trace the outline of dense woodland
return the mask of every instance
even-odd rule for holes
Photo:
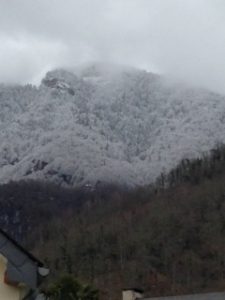
[[[134,287],[143,288],[148,295],[166,295],[208,291],[225,290],[225,146],[219,146],[214,150],[201,158],[181,161],[177,167],[168,174],[162,174],[154,185],[128,189],[122,186],[99,183],[94,187],[86,186],[73,189],[67,189],[49,184],[31,181],[27,182],[11,183],[0,186],[0,222],[2,227],[9,232],[49,265],[52,271],[47,283],[54,281],[61,274],[72,274],[82,282],[88,283],[98,288],[101,299],[120,299],[121,288]]]

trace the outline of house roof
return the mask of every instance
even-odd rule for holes
[[[215,292],[213,293],[193,294],[187,295],[182,295],[163,297],[157,297],[143,298],[140,300],[223,300],[225,296],[225,292]]]
[[[0,228],[0,234],[2,234],[6,238],[18,249],[33,261],[39,266],[37,267],[43,267],[44,265],[44,264],[29,252],[22,246],[17,242],[7,233]]]

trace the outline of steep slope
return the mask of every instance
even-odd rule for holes
[[[114,68],[102,65],[94,65],[72,71],[56,70],[48,73],[38,88],[30,86],[20,87],[0,86],[0,182],[5,182],[28,178],[50,180],[60,184],[76,185],[90,182],[95,184],[98,180],[109,182],[113,181],[130,184],[143,184],[153,180],[163,171],[167,171],[173,167],[184,157],[196,157],[209,150],[218,143],[225,141],[225,97],[202,89],[194,89],[178,84],[168,84],[161,76],[130,68]]]
[[[165,177],[166,186],[159,183],[139,188],[127,189],[114,185],[98,185],[96,189],[88,190],[84,188],[70,189],[51,184],[32,182],[17,182],[0,185],[0,226],[9,232],[48,265],[51,270],[49,282],[65,273],[71,273],[81,280],[94,284],[100,291],[102,299],[119,299],[122,289],[127,286],[138,286],[142,288],[151,296],[158,295],[186,294],[190,293],[225,290],[225,258],[225,146],[212,150],[210,155],[202,159],[186,160],[182,162]]]

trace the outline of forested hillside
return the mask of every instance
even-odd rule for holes
[[[7,225],[16,237],[20,238],[33,252],[44,260],[51,268],[50,282],[61,273],[71,273],[81,280],[92,284],[100,290],[101,299],[119,299],[121,290],[125,287],[136,286],[143,288],[149,295],[160,295],[206,291],[225,290],[225,146],[219,146],[201,159],[183,161],[173,170],[168,174],[161,175],[154,185],[131,189],[124,188],[120,186],[101,185],[85,187],[76,190],[64,189],[51,185],[33,182],[12,183],[0,187],[1,211],[1,223]],[[4,220],[10,220],[7,224]]]
[[[77,186],[89,183],[95,184],[98,180],[135,186],[154,182],[161,172],[168,172],[178,164],[182,158],[195,158],[201,156],[203,152],[213,149],[218,142],[224,142],[225,120],[225,96],[200,88],[192,87],[179,83],[169,83],[163,76],[137,69],[108,65],[94,64],[76,71],[56,70],[47,73],[39,87],[29,86],[12,86],[0,85],[0,183],[7,183],[11,180],[15,181],[32,179],[45,181],[67,186]]]

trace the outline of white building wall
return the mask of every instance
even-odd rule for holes
[[[3,256],[0,253],[0,300],[21,300],[24,293],[24,289],[21,287],[14,287],[9,285],[4,282],[4,277],[6,269],[7,263],[7,259]]]
[[[142,298],[142,294],[139,293],[132,290],[126,290],[122,292],[122,299],[125,300],[133,300],[140,299]]]

